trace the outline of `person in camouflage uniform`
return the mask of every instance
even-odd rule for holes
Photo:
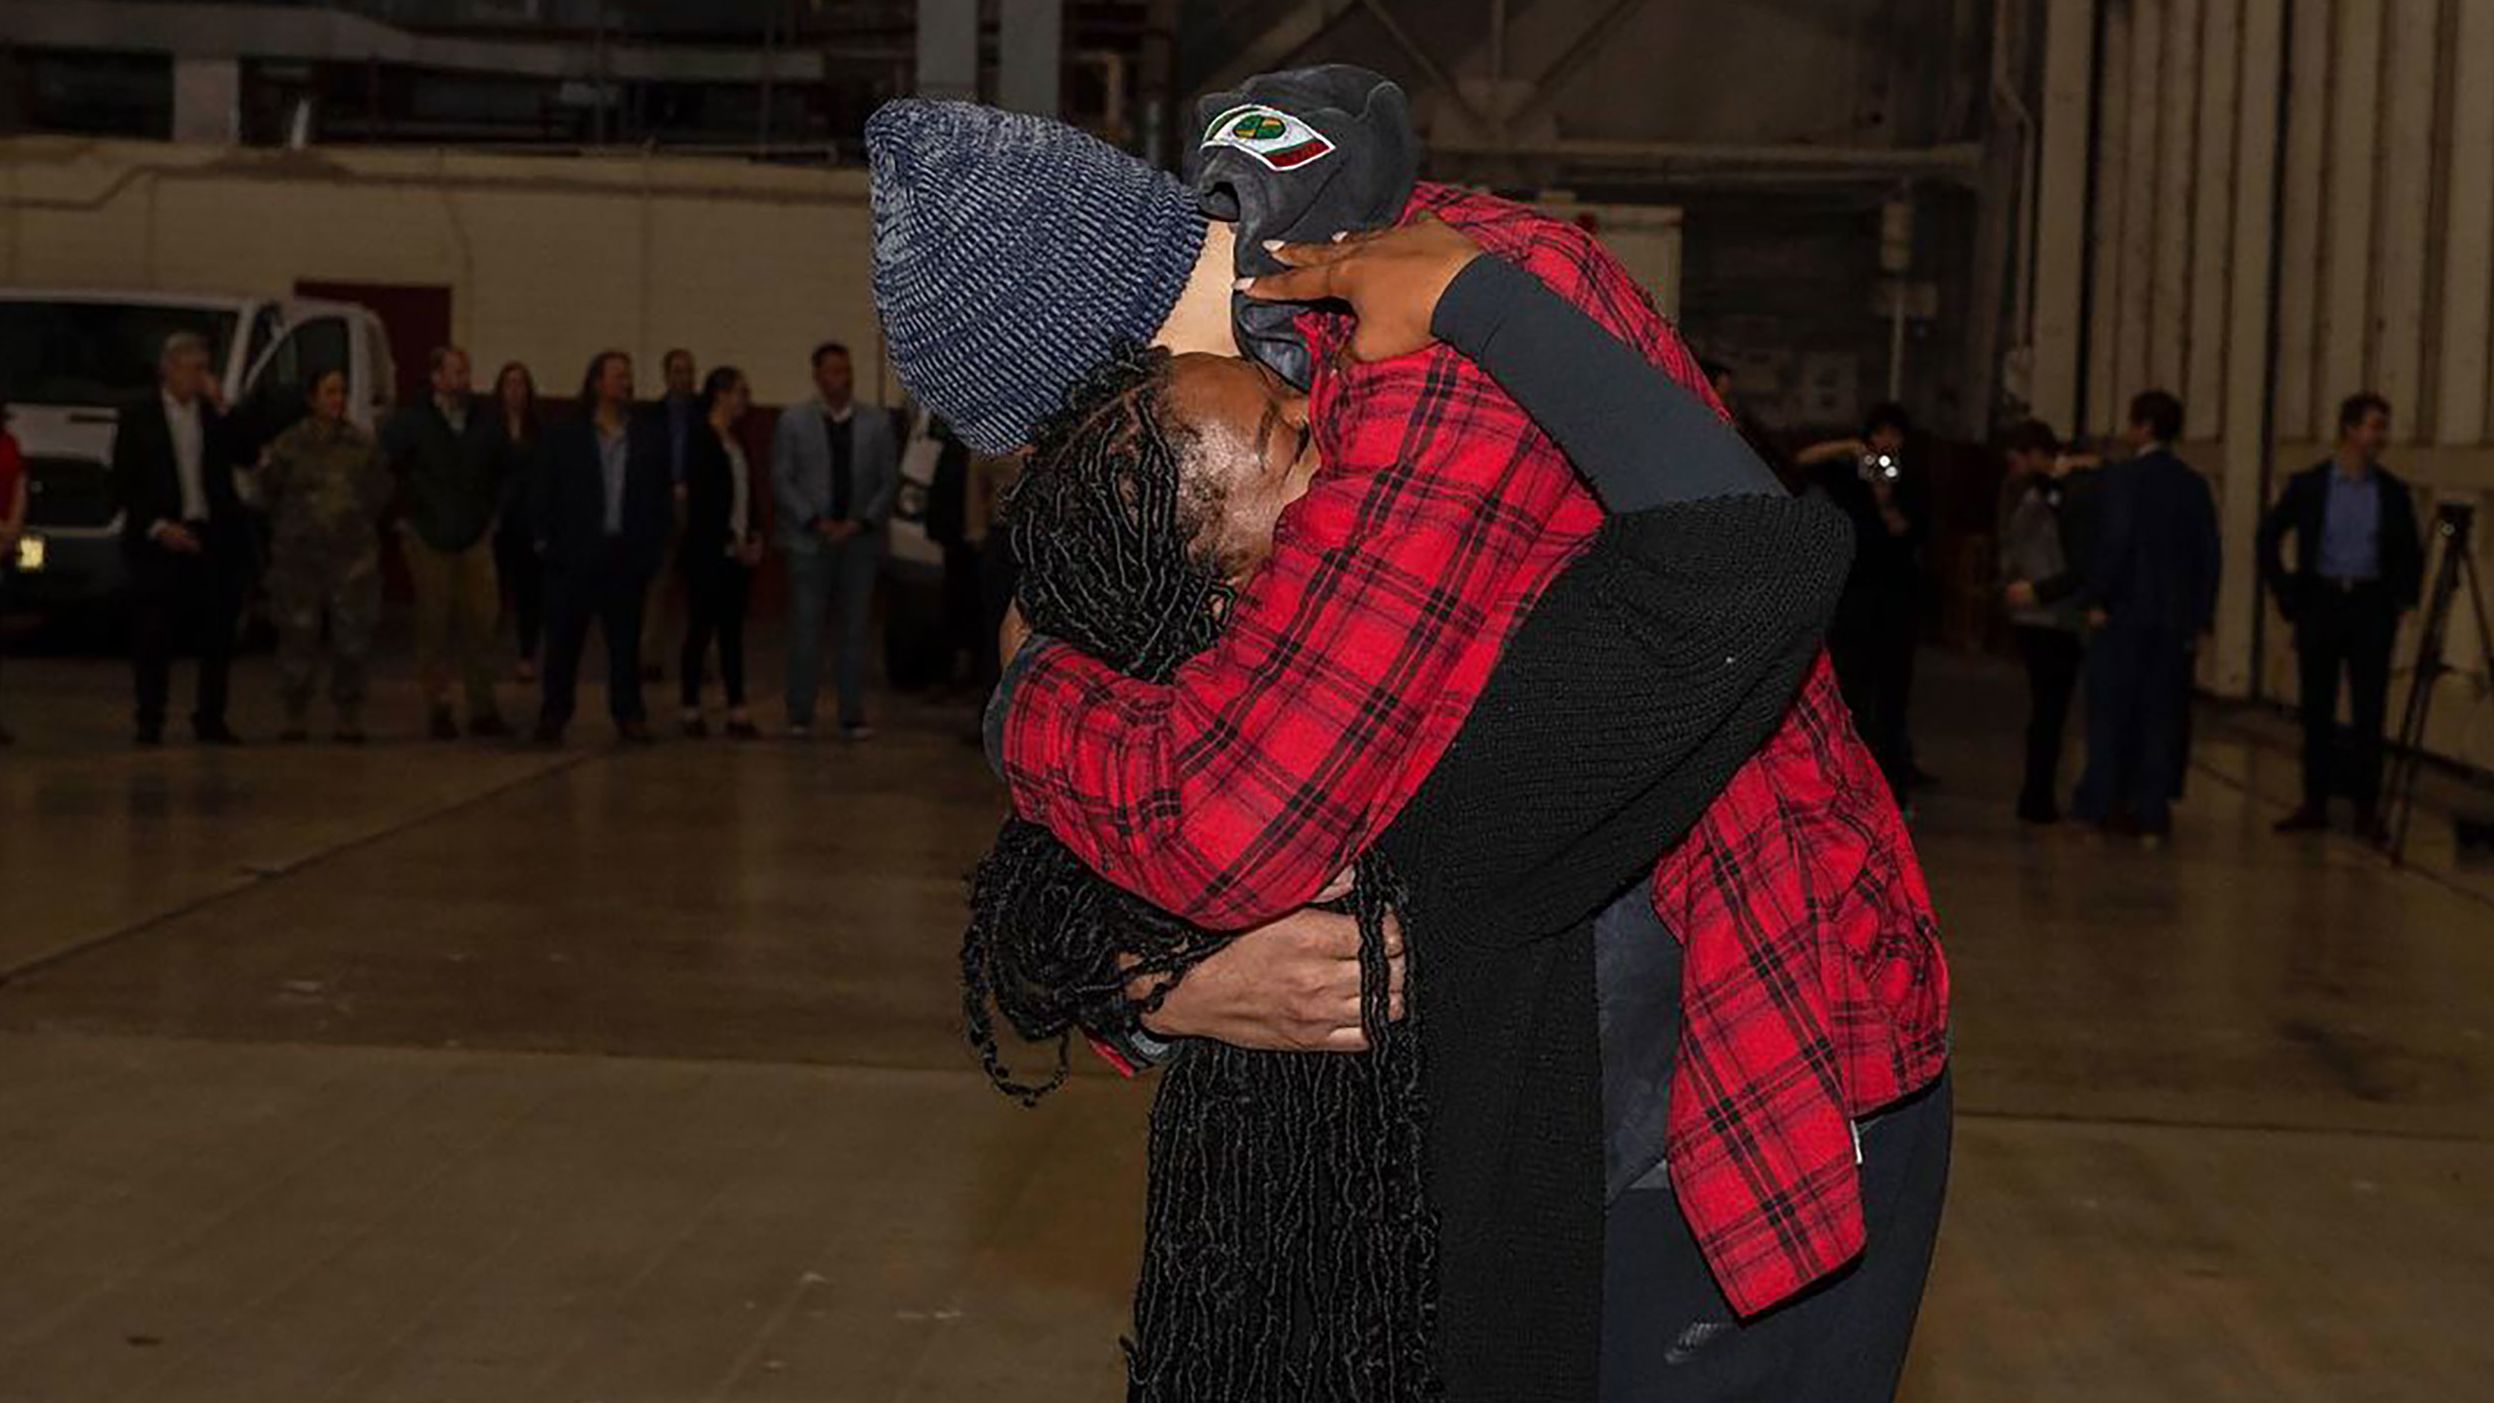
[[[393,484],[374,438],[345,418],[347,391],[343,371],[321,373],[310,392],[310,414],[275,440],[257,477],[262,504],[272,520],[272,547],[267,586],[278,637],[278,663],[287,722],[281,739],[298,742],[308,738],[307,717],[316,681],[323,624],[327,623],[331,652],[331,694],[338,711],[338,740],[359,743],[367,663],[382,601],[378,520],[391,499]]]

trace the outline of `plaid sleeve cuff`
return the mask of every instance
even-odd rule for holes
[[[1107,1034],[1086,1030],[1083,1035],[1095,1053],[1123,1077],[1130,1079],[1166,1060],[1174,1045],[1153,1036],[1138,1025],[1119,1033]]]
[[[1141,1069],[1117,1044],[1098,1034],[1086,1031],[1084,1035],[1093,1052],[1123,1078],[1132,1079],[1138,1075]]]

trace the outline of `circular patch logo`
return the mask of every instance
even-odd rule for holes
[[[1200,145],[1206,148],[1219,146],[1241,151],[1274,171],[1288,171],[1319,161],[1336,150],[1333,142],[1302,119],[1264,104],[1247,104],[1224,111],[1208,125]]]

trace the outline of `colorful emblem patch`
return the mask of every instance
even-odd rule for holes
[[[1300,118],[1265,105],[1251,104],[1232,108],[1214,119],[1206,128],[1201,145],[1205,147],[1222,146],[1240,150],[1277,172],[1301,168],[1334,152],[1335,144]]]

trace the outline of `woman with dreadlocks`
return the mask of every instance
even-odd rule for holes
[[[1362,318],[1354,353],[1378,359],[1442,339],[1480,362],[1573,458],[1616,515],[1540,599],[1514,637],[1455,745],[1358,869],[1346,903],[1361,932],[1363,1054],[1268,1053],[1191,1040],[1171,1052],[1152,1115],[1146,1243],[1129,1358],[1132,1397],[1162,1403],[1492,1397],[1475,1379],[1540,1375],[1531,1397],[1591,1397],[1584,1322],[1601,1317],[1605,1124],[1595,997],[1595,918],[1642,893],[1642,877],[1778,721],[1810,661],[1847,561],[1841,518],[1791,498],[1715,416],[1546,287],[1427,221],[1293,261],[1266,294],[1350,299]],[[1139,351],[1114,358],[1046,426],[1007,513],[1031,626],[1138,677],[1164,678],[1209,644],[1313,468],[1304,401],[1246,362]],[[1124,1040],[1143,1030],[1187,973],[1232,937],[1189,927],[1092,875],[1040,827],[1010,821],[977,873],[963,964],[970,1032],[998,1085],[1030,1101],[1060,1081],[1071,1031]],[[1027,1039],[1059,1041],[1056,1073],[1036,1086],[1012,1080],[996,1048],[991,1007]],[[1509,1310],[1441,1309],[1457,1274],[1508,1270]],[[1409,937],[1412,1015],[1398,1026],[1391,943],[1395,919]]]
[[[1384,1031],[1403,1011],[1385,976],[1389,877],[1367,862],[1346,905],[1358,917],[1372,1055],[1348,1057],[1262,1052],[1203,1042],[1171,1061],[1152,1117],[1150,1226],[1130,1359],[1136,1397],[1153,1399],[1415,1399],[1428,1396],[1432,1233],[1425,1217],[1417,1053],[1407,1029]],[[1304,487],[1310,460],[1301,428],[1257,456],[1279,470],[1236,475],[1239,421],[1269,440],[1263,378],[1244,362],[1133,351],[1105,363],[1043,430],[1005,518],[1022,572],[1018,598],[1039,626],[1138,677],[1163,678],[1214,640],[1236,584],[1251,572],[1281,504]],[[1011,819],[977,872],[964,970],[971,1035],[999,1087],[1032,1102],[1065,1078],[1063,1046],[1051,1079],[1034,1087],[1013,1081],[999,1060],[988,1017],[991,1000],[1033,1041],[1085,1027],[1130,1032],[1185,971],[1223,943],[1099,879],[1042,827]]]

